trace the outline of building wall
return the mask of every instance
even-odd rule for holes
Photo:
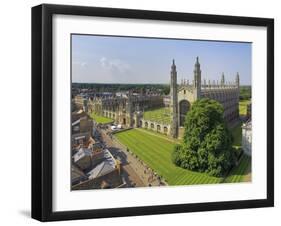
[[[251,123],[245,123],[247,124],[243,124],[242,129],[242,148],[247,155],[251,156],[252,148],[252,130]]]
[[[154,121],[146,120],[142,119],[141,121],[140,119],[140,127],[146,129],[147,129],[163,134],[167,135],[171,135],[171,125],[167,124],[162,124]]]
[[[201,98],[208,98],[213,99],[221,103],[224,109],[224,117],[227,122],[231,122],[239,117],[239,88],[236,86],[211,86],[207,88],[201,88],[200,97]],[[192,105],[193,102],[197,100],[195,93],[195,88],[191,85],[184,85],[179,87],[178,95],[179,115],[179,122],[180,126],[182,126],[181,119],[181,102],[187,100],[189,105]]]
[[[104,183],[108,184],[110,188],[115,188],[120,186],[124,183],[123,182],[118,169],[117,169],[113,171],[112,172],[100,177],[94,179],[88,180],[79,184],[72,186],[72,190],[80,190],[95,189],[99,189],[104,187],[102,187],[103,183]]]
[[[211,88],[207,88],[209,89],[202,90],[201,95],[202,98],[205,97],[216,100],[217,101],[222,104],[222,105],[224,109],[224,117],[227,122],[231,122],[236,119],[239,118],[239,88],[234,86],[232,87],[228,87],[220,86],[222,87]]]

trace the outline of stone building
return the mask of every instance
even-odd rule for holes
[[[75,106],[88,112],[94,112],[105,117],[112,118],[115,122],[125,127],[142,127],[177,138],[183,136],[183,127],[186,115],[191,107],[193,102],[201,98],[208,98],[213,99],[221,103],[224,108],[224,117],[227,122],[231,123],[239,118],[239,74],[237,73],[235,81],[232,83],[228,83],[224,80],[226,75],[222,74],[220,82],[210,81],[202,80],[199,59],[197,56],[193,73],[193,81],[183,80],[178,85],[176,65],[174,59],[172,62],[170,77],[170,95],[166,96],[158,94],[134,94],[129,91],[124,95],[115,95],[100,97],[93,97],[86,100],[82,98],[74,97],[73,102]],[[159,107],[166,107],[170,109],[170,114],[171,122],[169,123],[158,122],[144,119],[143,114],[145,110]]]
[[[84,148],[80,148],[78,152],[76,152],[73,156],[73,161],[80,169],[85,170],[90,168],[92,164],[92,151],[90,149]]]
[[[235,82],[226,84],[224,74],[222,74],[220,83],[213,81],[213,85],[209,80],[207,85],[205,78],[202,85],[201,72],[199,60],[197,56],[196,61],[194,68],[194,78],[191,84],[189,81],[184,79],[179,86],[177,83],[177,74],[176,67],[174,59],[171,68],[170,96],[170,106],[172,114],[171,135],[175,138],[179,136],[182,136],[185,117],[187,113],[191,107],[193,102],[201,98],[208,98],[213,99],[221,103],[224,109],[224,117],[227,122],[231,122],[239,118],[239,74],[237,73]]]
[[[113,119],[116,123],[121,124],[126,127],[139,126],[139,121],[142,116],[141,112],[145,111],[147,109],[155,108],[164,106],[163,100],[163,96],[156,94],[145,94],[147,95],[139,94],[134,94],[129,90],[126,95],[118,96],[114,95],[103,97],[95,97],[88,100],[87,108],[89,112],[94,112],[99,115],[109,118]]]
[[[250,156],[251,156],[252,148],[251,149],[252,145],[251,146],[252,142],[252,124],[250,119],[249,121],[243,124],[242,127],[242,148],[244,151],[244,153]]]
[[[105,149],[103,151],[96,153],[92,153],[90,161],[86,160],[82,166],[77,164],[77,161],[72,164],[72,190],[98,189],[105,188],[115,188],[124,186],[125,184],[121,176],[121,167],[120,162],[113,157],[109,150]],[[85,168],[85,162],[91,165]]]

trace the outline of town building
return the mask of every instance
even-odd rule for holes
[[[80,169],[85,170],[89,169],[92,165],[92,151],[90,149],[84,148],[80,148],[78,152],[76,152],[73,156],[73,161]]]
[[[109,150],[105,149],[96,153],[92,153],[90,163],[87,159],[87,163],[92,165],[86,169],[88,170],[78,170],[82,168],[74,166],[78,163],[74,161],[72,172],[72,190],[98,189],[114,188],[121,187],[125,186],[126,184],[123,180],[121,176],[121,167],[120,162],[113,157]]]
[[[243,123],[242,128],[242,148],[245,154],[248,154],[246,155],[251,156],[252,150],[252,124],[251,120],[247,121],[249,122]]]
[[[78,168],[75,164],[72,164],[71,167],[71,181],[72,185],[75,185],[87,180],[88,179],[87,177],[82,170]]]

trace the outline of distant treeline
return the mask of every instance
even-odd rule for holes
[[[90,83],[72,83],[72,88],[87,89],[92,89],[96,91],[94,92],[116,92],[132,90],[132,91],[137,92],[153,91],[158,92],[165,95],[169,94],[170,90],[170,88],[168,84],[108,84]]]
[[[168,95],[170,91],[170,86],[167,84],[111,84],[91,83],[72,83],[72,88],[85,89],[92,89],[96,92],[116,92],[132,90],[132,91],[137,92],[153,91],[166,95]],[[251,86],[240,86],[240,100],[247,100],[251,99]]]

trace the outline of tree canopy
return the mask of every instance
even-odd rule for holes
[[[219,177],[224,175],[234,164],[234,152],[232,146],[232,136],[226,125],[226,124],[223,118],[223,108],[221,104],[214,100],[204,98],[194,102],[191,109],[186,116],[184,128],[184,135],[182,144],[175,146],[172,156],[173,162],[180,167],[195,171],[204,172],[208,173],[210,175]]]

